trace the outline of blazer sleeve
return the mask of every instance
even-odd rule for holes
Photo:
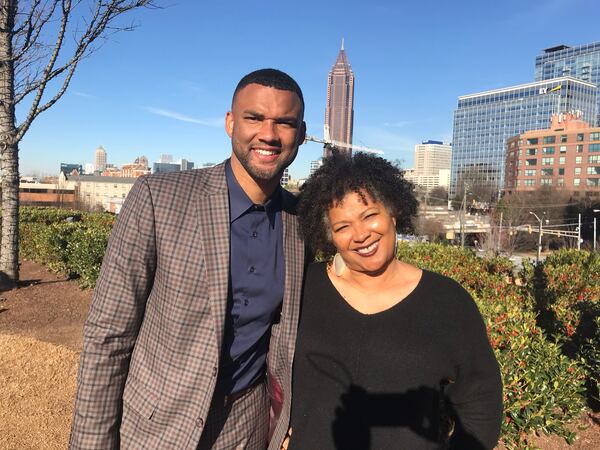
[[[502,397],[502,383],[499,366],[489,342],[484,322],[474,301],[464,289],[459,288],[460,311],[463,313],[460,319],[461,337],[459,344],[461,350],[456,379],[448,385],[446,392],[451,412],[455,420],[455,428],[450,440],[450,449],[473,450],[485,450],[494,448],[498,441],[503,410]]]
[[[74,449],[119,449],[119,429],[122,410],[122,397],[132,352],[144,314],[146,302],[153,284],[156,262],[155,226],[153,204],[147,178],[142,176],[136,182],[128,195],[112,231],[84,329],[83,345],[78,376],[78,382],[69,448]]]

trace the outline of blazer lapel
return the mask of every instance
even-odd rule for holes
[[[200,190],[197,199],[197,215],[202,237],[209,296],[214,320],[216,343],[220,354],[224,331],[225,318],[227,303],[228,289],[230,237],[229,201],[224,168],[223,164],[207,170],[206,182],[204,188]]]
[[[287,359],[289,363],[293,360],[300,306],[300,301],[304,268],[304,246],[299,236],[297,218],[294,211],[284,207],[282,215],[283,223],[285,274],[284,296],[282,310],[282,329],[279,337],[281,341],[277,347],[287,352]]]

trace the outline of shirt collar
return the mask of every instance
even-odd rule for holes
[[[225,164],[225,171],[229,195],[230,211],[230,222],[234,221],[250,210],[263,209],[267,212],[271,225],[273,226],[276,212],[281,211],[282,207],[282,197],[281,193],[282,189],[279,184],[274,192],[263,205],[256,205],[251,201],[238,182],[232,170],[229,158]]]

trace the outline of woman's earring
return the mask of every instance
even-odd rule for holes
[[[343,259],[339,253],[336,253],[333,259],[333,268],[334,272],[337,276],[341,276],[343,273],[346,267],[346,265]]]

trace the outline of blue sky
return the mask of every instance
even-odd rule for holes
[[[326,96],[327,73],[335,61],[342,39],[355,76],[354,143],[384,150],[386,158],[403,160],[405,167],[412,167],[415,144],[428,139],[451,141],[452,117],[459,95],[533,81],[535,57],[545,48],[560,44],[577,45],[600,40],[598,24],[600,4],[597,0],[441,1],[318,1],[288,2],[267,0],[262,2],[181,0],[156,0],[165,9],[136,11],[127,18],[140,24],[135,31],[115,35],[96,53],[82,62],[67,93],[54,107],[38,117],[20,145],[21,174],[57,174],[60,162],[83,163],[92,162],[95,149],[101,144],[108,152],[108,162],[120,165],[145,154],[152,162],[163,152],[198,164],[223,161],[232,151],[222,124],[236,84],[243,75],[260,67],[276,67],[295,77],[304,91],[308,132],[322,137]],[[310,161],[322,156],[322,147],[314,142],[303,145],[289,171],[295,179],[308,175]],[[20,109],[17,114],[22,118],[26,110]]]

